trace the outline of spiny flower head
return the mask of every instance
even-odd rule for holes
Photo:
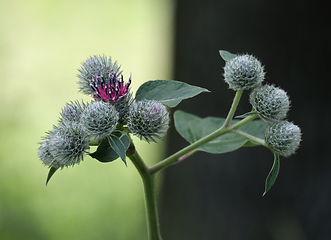
[[[71,102],[66,104],[66,106],[62,109],[61,116],[61,122],[69,123],[72,122],[79,123],[81,115],[86,106],[87,105],[83,102],[81,103],[77,101],[73,102]]]
[[[129,108],[133,101],[132,96],[133,95],[129,92],[127,95],[119,99],[114,105],[116,109],[119,114],[119,123],[122,124],[126,124],[127,120],[127,119]]]
[[[246,54],[244,55],[238,55],[227,62],[224,68],[224,78],[225,82],[229,84],[229,88],[235,90],[235,91],[240,90],[247,90],[261,83],[264,79],[265,74],[264,72],[264,68],[261,63],[261,62],[251,55]]]
[[[58,168],[62,166],[54,159],[54,157],[50,150],[51,147],[49,139],[50,139],[50,135],[52,134],[51,130],[49,133],[48,131],[46,136],[42,138],[42,142],[39,142],[40,147],[39,145],[38,154],[40,159],[43,163],[45,165],[51,167]]]
[[[263,86],[259,86],[253,89],[251,93],[249,98],[250,102],[253,107],[257,112],[261,119],[270,124],[277,122],[277,121],[285,119],[290,107],[290,102],[289,98],[287,94],[284,90],[271,85],[265,85]]]
[[[105,102],[109,102],[114,103],[118,101],[127,95],[130,89],[129,89],[131,82],[131,75],[128,82],[129,83],[124,84],[123,77],[122,73],[120,76],[121,79],[119,80],[116,75],[111,69],[108,76],[108,78],[105,78],[101,75],[96,75],[89,81],[91,89],[94,91],[93,96],[96,99],[102,100]]]
[[[89,141],[86,135],[82,131],[79,124],[61,124],[57,127],[54,127],[52,131],[48,132],[46,136],[40,144],[39,151],[38,151],[40,159],[42,160],[44,164],[50,167],[57,168],[61,168],[75,165],[76,164],[83,160],[83,157],[89,147]]]
[[[120,66],[117,65],[117,63],[112,61],[110,57],[96,55],[89,58],[83,63],[82,62],[82,67],[78,70],[79,74],[77,75],[79,79],[78,83],[81,91],[86,94],[89,95],[94,94],[95,92],[90,86],[90,81],[97,76],[108,76],[111,71],[117,78],[121,76]]]
[[[94,101],[86,107],[81,115],[80,124],[83,131],[87,136],[91,138],[102,139],[110,135],[115,129],[119,119],[119,114],[116,110],[115,106],[107,102],[99,101]]]
[[[295,153],[299,146],[301,141],[301,132],[300,128],[292,123],[285,120],[276,123],[270,126],[267,126],[265,133],[265,142],[278,154],[282,156],[287,157]]]
[[[78,73],[80,91],[86,94],[91,95],[96,99],[102,100],[106,102],[114,103],[128,94],[131,81],[131,75],[127,84],[124,83],[122,72],[116,62],[114,62],[109,58],[105,56],[93,56],[88,59],[84,62],[79,70],[79,75]]]
[[[169,114],[165,106],[161,102],[153,100],[143,100],[141,101],[133,102],[130,106],[127,119],[127,125],[130,131],[135,135],[141,139],[143,139],[148,142],[152,141],[156,142],[156,139],[161,139],[165,135],[167,130],[169,126]]]

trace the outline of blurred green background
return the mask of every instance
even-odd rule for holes
[[[113,239],[146,239],[145,217],[142,185],[138,174],[130,162],[126,168],[120,160],[107,164],[102,164],[87,156],[80,165],[57,172],[46,188],[45,183],[48,170],[38,159],[37,148],[42,136],[56,124],[62,107],[68,102],[82,99],[89,101],[90,97],[78,92],[77,81],[77,70],[82,62],[92,55],[103,54],[110,56],[121,65],[126,81],[131,73],[133,78],[132,89],[133,93],[144,81],[156,79],[171,79],[172,11],[172,2],[167,0],[115,0],[111,1],[43,0],[9,0],[0,2],[0,70],[1,74],[0,117],[1,140],[0,151],[0,239]],[[148,164],[160,159],[162,152],[160,145],[140,143],[136,138],[135,143]]]

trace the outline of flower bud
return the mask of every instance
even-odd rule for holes
[[[91,138],[102,139],[110,135],[115,129],[119,119],[119,115],[114,106],[108,102],[98,101],[94,101],[86,107],[83,112],[81,116],[80,123],[83,131]]]
[[[267,126],[265,134],[265,142],[278,154],[282,156],[287,157],[295,153],[299,146],[301,141],[301,131],[299,127],[290,122],[284,120],[276,123],[270,126]]]
[[[66,105],[62,110],[61,115],[61,121],[66,123],[73,122],[79,123],[81,115],[86,106],[86,105],[83,101],[81,104],[77,101],[75,102],[71,102]]]
[[[165,135],[167,130],[169,126],[169,114],[165,106],[161,103],[157,101],[153,100],[143,100],[141,101],[133,102],[130,106],[127,121],[128,119],[127,125],[130,131],[135,135],[141,139],[145,139],[147,142],[154,141],[154,143],[156,138],[161,139]]]
[[[257,60],[254,56],[246,54],[247,55],[239,55],[233,58],[225,64],[224,71],[224,78],[225,82],[229,84],[229,88],[235,90],[235,91],[240,90],[247,90],[261,83],[264,79],[265,74],[264,72],[264,68],[261,64],[259,60]]]
[[[39,151],[38,151],[40,159],[42,160],[44,164],[50,167],[57,168],[61,168],[75,165],[82,161],[87,149],[89,149],[89,143],[88,139],[81,129],[78,124],[70,124],[68,125],[62,124],[58,127],[54,127],[52,131],[48,132],[47,135],[40,144]]]
[[[287,93],[283,90],[274,86],[270,85],[265,85],[263,86],[259,86],[252,90],[251,94],[249,99],[251,104],[254,108],[262,120],[263,120],[269,124],[272,124],[280,120],[285,119],[290,107],[290,101]]]
[[[51,145],[50,146],[49,138],[50,132],[48,132],[46,137],[43,137],[42,140],[44,141],[40,142],[39,141],[40,146],[38,150],[38,154],[41,161],[47,166],[57,168],[61,167],[59,163],[56,161],[55,161],[54,157],[51,153],[50,149]]]
[[[86,94],[90,95],[95,93],[94,89],[91,88],[90,83],[91,81],[97,77],[101,77],[108,78],[109,74],[112,73],[113,77],[117,78],[121,75],[120,66],[117,65],[117,63],[112,61],[111,58],[107,58],[106,56],[100,56],[94,55],[96,56],[91,57],[88,59],[83,63],[82,62],[82,67],[78,70],[79,72],[78,76],[79,80],[78,82],[80,90],[81,91]]]
[[[120,99],[116,102],[115,101],[114,105],[116,109],[119,114],[119,123],[124,124],[127,122],[127,118],[129,109],[129,107],[132,103],[132,95],[133,94],[129,93],[127,95]]]

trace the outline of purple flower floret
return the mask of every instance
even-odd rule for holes
[[[120,76],[121,80],[120,81],[113,70],[110,70],[109,73],[108,79],[105,79],[102,75],[98,76],[97,73],[93,79],[89,81],[91,87],[94,92],[93,96],[95,99],[99,99],[104,101],[105,102],[109,102],[114,103],[121,99],[122,98],[127,95],[130,89],[131,79],[131,75],[128,82],[129,83],[124,84],[124,82],[122,72]]]

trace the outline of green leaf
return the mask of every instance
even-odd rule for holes
[[[111,162],[117,159],[119,156],[110,146],[108,140],[109,139],[103,139],[102,141],[95,152],[90,154],[89,155],[94,158],[101,162],[105,163],[107,162]]]
[[[107,137],[110,147],[115,151],[125,164],[126,164],[126,152],[130,144],[130,139],[127,134],[123,133],[119,131],[115,131],[108,137]]]
[[[182,111],[176,111],[174,114],[174,120],[176,129],[180,135],[188,141],[188,142],[193,143],[213,132],[220,128],[223,124],[225,120],[224,118],[206,117],[208,118],[200,118],[194,115],[186,113]],[[238,149],[248,142],[247,138],[238,135],[233,133],[229,133],[219,137],[208,143],[198,148],[198,150],[216,154],[230,152]],[[247,123],[241,127],[240,126],[240,130],[257,137],[262,138],[264,137],[264,132],[266,124],[259,120]],[[238,122],[238,120],[233,120],[231,124]]]
[[[274,162],[272,167],[266,179],[265,184],[265,190],[263,194],[263,197],[269,191],[275,182],[279,172],[280,167],[280,163],[279,156],[278,154],[274,153]]]
[[[58,168],[51,167],[48,174],[46,182],[46,186],[47,185],[49,181],[54,174],[58,169]]]
[[[161,102],[165,105],[169,107],[174,107],[178,105],[183,99],[191,98],[203,92],[210,92],[207,89],[195,86],[190,85],[186,83],[173,80],[155,80],[146,82],[140,86],[136,93],[136,100],[141,100],[145,99],[150,100],[157,100]]]
[[[233,58],[237,56],[236,54],[233,54],[229,52],[224,50],[220,50],[219,52],[221,57],[224,59],[222,60],[229,61]]]
[[[113,161],[120,157],[119,153],[117,152],[121,152],[121,157],[122,161],[126,164],[125,157],[126,150],[127,150],[130,144],[130,139],[126,133],[123,133],[119,131],[114,131],[111,136],[104,139],[102,141],[95,152],[90,154],[89,155],[99,161],[104,163]],[[123,151],[124,153],[124,161],[123,158]]]

